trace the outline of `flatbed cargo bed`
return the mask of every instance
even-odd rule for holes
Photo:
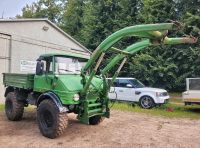
[[[27,74],[11,73],[3,73],[3,84],[6,86],[11,86],[19,88],[28,89],[33,89],[34,85],[34,75],[36,74]]]

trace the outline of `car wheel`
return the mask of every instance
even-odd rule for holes
[[[139,102],[140,106],[145,109],[149,109],[154,107],[155,105],[154,100],[149,96],[145,96],[141,97],[141,98]]]

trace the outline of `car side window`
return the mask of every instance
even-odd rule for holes
[[[118,87],[118,80],[117,79],[113,82],[112,87]],[[108,79],[109,85],[111,83],[111,79]]]
[[[118,83],[116,79],[113,83],[113,87],[118,87]]]
[[[124,79],[119,79],[119,86],[117,87],[127,87],[127,84],[132,84],[128,81],[130,80]]]

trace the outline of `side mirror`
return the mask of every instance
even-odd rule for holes
[[[128,88],[132,88],[134,87],[130,84],[127,84],[126,87]]]
[[[36,75],[42,75],[44,70],[44,63],[40,61],[38,61],[36,67]]]

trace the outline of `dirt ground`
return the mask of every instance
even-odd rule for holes
[[[184,119],[172,119],[161,117],[157,117],[139,113],[124,112],[115,110],[111,112],[111,119],[105,119],[100,125],[96,126],[91,126],[82,124],[77,121],[74,114],[69,114],[69,125],[67,129],[64,134],[56,139],[50,139],[46,138],[41,135],[37,126],[36,119],[35,110],[32,111],[27,111],[25,112],[23,120],[16,122],[8,121],[4,114],[4,112],[0,112],[0,147],[3,148],[9,147],[10,148],[14,147],[16,148],[41,147],[39,148],[49,147],[53,148],[60,147],[67,147],[65,148],[74,147],[88,148],[93,147],[114,147],[112,148],[121,147],[166,147],[178,147],[199,148],[200,144],[200,120]]]

